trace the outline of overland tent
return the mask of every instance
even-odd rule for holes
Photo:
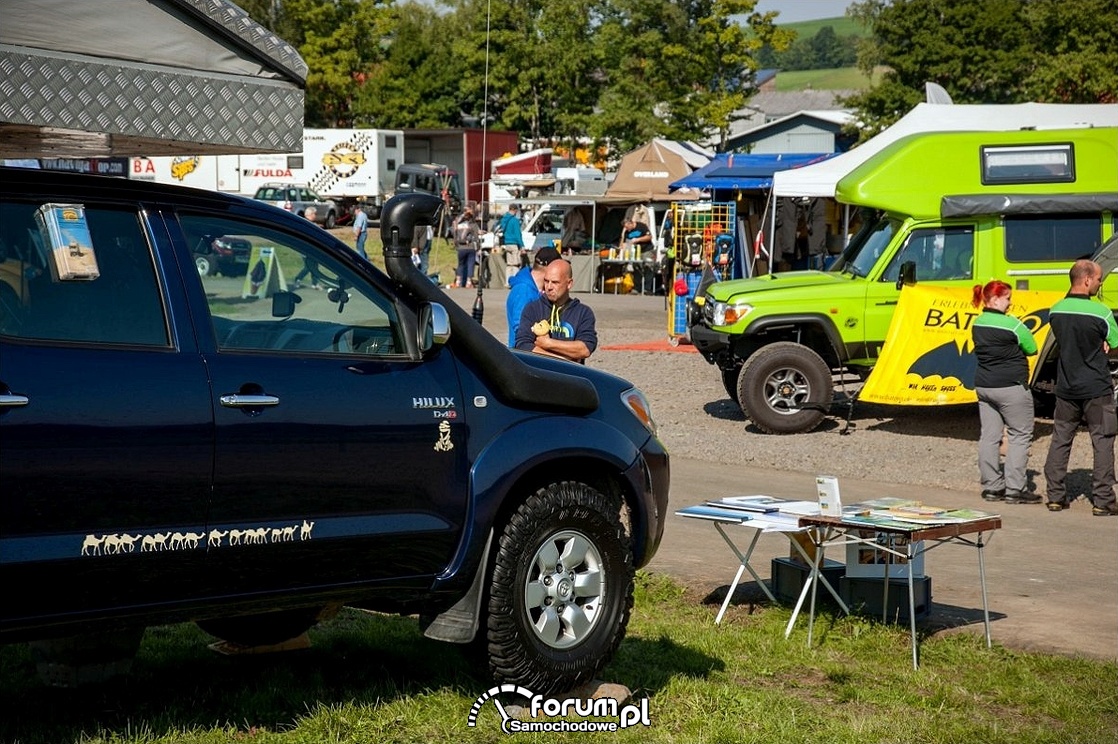
[[[670,183],[690,174],[710,161],[712,154],[691,143],[682,143],[656,138],[645,145],[623,156],[615,178],[607,190],[603,200],[614,204],[650,202],[664,202],[681,199],[694,199],[699,197],[697,190],[686,190],[682,193],[671,193]]]
[[[774,174],[779,171],[807,166],[834,157],[836,153],[810,154],[746,154],[725,153],[716,155],[711,162],[687,176],[671,183],[669,187],[673,190],[687,188],[714,191],[727,190],[768,190],[772,185]]]
[[[4,0],[0,37],[0,158],[91,158],[108,156],[287,152],[301,151],[306,65],[294,48],[250,19],[237,5],[221,0]]]
[[[834,198],[838,181],[888,145],[907,135],[931,131],[1007,131],[1030,128],[1046,129],[1082,126],[1118,126],[1118,104],[1052,104],[1032,103],[1001,105],[972,105],[920,103],[893,125],[861,145],[824,162],[798,169],[774,173],[772,194],[777,197],[801,196]]]

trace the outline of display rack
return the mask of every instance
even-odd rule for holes
[[[674,263],[673,273],[666,291],[671,293],[668,305],[668,333],[670,342],[675,344],[688,335],[688,310],[694,299],[704,266],[710,266],[717,280],[731,279],[734,260],[734,244],[733,231],[736,224],[736,204],[732,202],[674,202],[671,209]],[[677,286],[687,289],[686,294],[674,291]]]

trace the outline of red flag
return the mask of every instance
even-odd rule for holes
[[[759,258],[763,251],[767,259],[769,254],[764,243],[764,234],[762,230],[758,230],[754,242],[753,246],[755,258]]]

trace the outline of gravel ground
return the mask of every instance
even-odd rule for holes
[[[717,370],[695,352],[674,350],[635,351],[600,348],[668,340],[668,325],[663,296],[579,294],[575,296],[595,310],[600,346],[588,365],[624,377],[640,387],[648,396],[661,436],[671,455],[716,463],[850,477],[859,477],[905,485],[930,486],[977,493],[979,489],[976,459],[979,425],[976,405],[936,407],[901,407],[856,403],[848,433],[844,435],[845,411],[833,412],[816,431],[797,435],[767,435],[752,427],[735,402],[728,398]],[[1090,485],[1091,450],[1086,430],[1081,430],[1074,443],[1068,485],[1070,495],[1087,495]],[[1043,462],[1051,435],[1051,420],[1037,419],[1029,462],[1030,480],[1038,493],[1044,494]],[[485,290],[485,327],[502,339],[507,339],[503,290]],[[474,292],[451,291],[451,297],[468,309],[472,303]]]

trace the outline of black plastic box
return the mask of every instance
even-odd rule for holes
[[[811,572],[811,566],[787,557],[772,558],[771,567],[771,588],[776,599],[782,603],[794,605],[798,599],[804,585]],[[821,574],[841,596],[839,581],[845,572],[845,564],[829,559],[825,559]],[[817,604],[824,603],[837,606],[833,598],[823,585],[819,585],[816,597]]]
[[[882,619],[884,578],[849,577],[843,576],[840,581],[840,594],[852,613],[862,614],[877,619]],[[907,579],[890,579],[888,598],[888,610],[885,616],[885,622],[909,622],[909,608]],[[915,619],[922,620],[931,613],[931,580],[929,575],[913,579]]]

